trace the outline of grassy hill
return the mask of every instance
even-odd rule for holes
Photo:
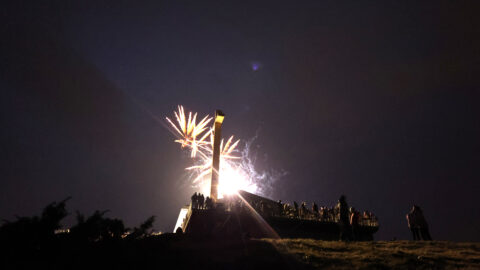
[[[460,269],[480,269],[480,243],[459,243],[440,241],[432,241],[428,242],[420,241],[357,242],[346,243],[334,241],[323,241],[308,239],[284,239],[280,240],[266,239],[261,239],[264,241],[272,244],[282,254],[296,258],[301,263],[315,268],[328,269]]]

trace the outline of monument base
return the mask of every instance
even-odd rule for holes
[[[238,195],[228,197],[218,200],[213,209],[195,209],[190,206],[188,209],[183,209],[180,214],[185,216],[182,220],[180,227],[184,233],[198,236],[219,237],[279,238],[309,238],[323,240],[338,240],[340,233],[340,227],[338,223],[334,221],[323,221],[316,219],[309,219],[282,215],[274,210],[278,203],[272,200],[253,194],[241,190]],[[373,234],[378,231],[379,227],[374,225],[360,225],[355,228],[354,236],[354,240],[359,241],[369,241],[373,240]],[[261,205],[261,211],[254,210]]]

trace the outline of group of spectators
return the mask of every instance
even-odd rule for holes
[[[279,201],[275,203],[267,203],[263,201],[256,202],[252,205],[260,214],[269,216],[270,215],[290,218],[311,220],[315,220],[323,222],[327,222],[338,223],[340,230],[339,238],[343,241],[355,241],[364,239],[360,230],[360,226],[367,226],[378,227],[378,219],[374,214],[368,211],[359,212],[352,207],[348,207],[345,196],[343,194],[334,207],[319,207],[314,201],[310,207],[308,207],[306,202],[302,202],[299,206],[294,200],[293,205]]]
[[[257,212],[264,216],[274,216],[288,218],[292,218],[308,220],[315,220],[323,222],[329,222],[340,223],[342,220],[342,212],[343,210],[340,199],[335,207],[319,207],[314,201],[309,208],[306,202],[302,202],[300,205],[294,201],[292,206],[288,203],[284,203],[280,200],[276,202],[268,200],[256,200],[248,202]],[[359,212],[352,207],[347,208],[345,213],[347,222],[349,226],[378,226],[378,219],[374,214],[368,211]],[[212,199],[200,193],[195,192],[191,198],[191,203],[192,209],[211,209],[215,207]],[[238,198],[228,197],[225,201],[225,210],[242,210],[245,205],[243,201]]]
[[[213,201],[210,197],[206,196],[206,198],[203,194],[199,193],[196,193],[196,192],[192,195],[191,200],[191,205],[193,209],[212,209],[213,207]]]
[[[248,202],[257,212],[264,216],[274,216],[310,220],[317,220],[323,222],[331,222],[338,223],[340,227],[340,240],[348,241],[354,240],[360,226],[370,226],[375,227],[379,225],[377,217],[372,212],[366,211],[361,212],[352,207],[348,207],[345,196],[342,195],[334,207],[319,207],[314,201],[310,208],[305,201],[299,205],[294,201],[292,206],[288,203],[283,203],[280,199],[278,202],[258,200]],[[429,231],[428,224],[420,207],[415,204],[406,216],[408,227],[412,234],[413,240],[432,240]],[[200,193],[194,193],[191,198],[192,202],[192,209],[213,209],[215,206],[212,199]],[[233,211],[241,211],[245,205],[243,201],[238,198],[232,198],[227,199],[226,210]]]
[[[248,202],[257,212],[264,216],[275,216],[289,218],[293,218],[309,220],[317,220],[323,222],[340,222],[340,203],[333,207],[319,207],[314,201],[310,207],[308,207],[306,202],[302,202],[299,206],[295,200],[291,206],[289,203],[283,203],[280,199],[278,202],[258,200]],[[359,212],[352,207],[348,208],[348,217],[349,223],[364,226],[378,226],[378,219],[374,214],[368,211]],[[213,209],[214,205],[213,200],[207,196],[205,197],[203,194],[195,192],[191,198],[191,203],[192,209]],[[228,197],[225,201],[226,210],[240,210],[244,207],[244,203],[240,198]]]
[[[303,219],[312,220],[317,220],[323,222],[334,222],[338,223],[340,220],[340,204],[338,204],[334,207],[319,207],[314,201],[310,207],[308,207],[306,202],[302,202],[299,206],[294,200],[293,205],[284,202],[283,204],[281,200],[276,202],[276,206],[263,201],[252,202],[252,207],[258,212],[263,215],[270,216],[277,216],[282,217]],[[378,219],[374,214],[368,211],[359,212],[352,207],[349,208],[348,217],[349,223],[354,223],[355,225],[368,226],[378,226]]]

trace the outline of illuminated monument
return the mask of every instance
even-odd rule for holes
[[[238,237],[273,238],[283,237],[300,238],[312,238],[326,240],[338,240],[340,231],[338,216],[332,207],[329,214],[317,210],[313,211],[304,207],[298,208],[241,190],[232,195],[225,195],[220,199],[218,191],[220,177],[221,143],[221,128],[225,115],[218,109],[215,115],[213,130],[211,181],[210,193],[211,203],[199,206],[198,203],[191,203],[181,209],[174,231],[181,231],[188,234],[204,237]],[[373,235],[379,228],[377,219],[363,219],[356,228],[356,235],[355,240],[373,240]]]
[[[212,161],[211,184],[211,189],[210,196],[215,203],[218,199],[218,191],[219,177],[220,163],[220,159],[221,151],[220,153],[221,133],[221,127],[224,119],[224,115],[221,110],[216,110],[215,115],[214,130],[213,153]]]

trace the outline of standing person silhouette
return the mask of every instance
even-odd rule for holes
[[[416,212],[416,206],[414,205],[411,210],[406,216],[408,227],[410,229],[414,241],[421,240],[419,232],[419,228],[417,224],[416,223],[415,210]]]
[[[191,204],[193,209],[196,209],[198,206],[198,196],[196,191],[191,197]]]
[[[415,205],[414,207],[415,209],[415,221],[419,229],[419,233],[422,239],[425,240],[429,241],[432,240],[432,239],[429,232],[428,224],[426,220],[420,207]]]
[[[297,219],[299,215],[298,212],[298,205],[296,201],[293,202],[294,206],[295,213],[294,214]]]
[[[346,201],[346,197],[342,194],[338,201],[339,215],[339,221],[340,237],[339,237],[341,241],[350,241],[351,239],[351,231],[350,227],[349,210],[348,205]]]
[[[204,204],[205,200],[203,193],[202,195],[201,193],[198,199],[198,204],[200,209],[204,209],[205,208]]]

